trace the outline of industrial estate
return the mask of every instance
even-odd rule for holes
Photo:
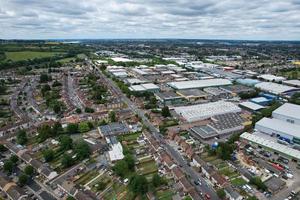
[[[300,46],[298,42],[229,41],[197,40],[67,40],[24,41],[0,40],[0,199],[23,200],[31,199],[44,200],[132,200],[202,200],[244,200],[295,200],[300,198]]]

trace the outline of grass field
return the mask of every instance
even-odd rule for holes
[[[46,52],[28,51],[21,51],[19,52],[5,52],[6,58],[6,60],[10,60],[15,61],[25,60],[37,58],[41,58],[50,57],[60,54],[61,53],[55,52]]]
[[[169,190],[165,190],[167,191],[157,191],[157,198],[160,200],[172,200],[172,197],[174,194],[175,193]]]
[[[231,182],[233,186],[242,186],[248,183],[242,178],[240,177],[237,178],[233,179],[232,178]]]

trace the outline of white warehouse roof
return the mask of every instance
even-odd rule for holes
[[[298,87],[300,87],[300,80],[287,80],[282,82],[285,84],[290,85]]]
[[[287,122],[278,119],[272,118],[264,118],[262,119],[256,123],[255,128],[256,129],[261,132],[263,132],[264,128],[266,128],[270,130],[274,130],[275,134],[277,132],[281,132],[287,135],[289,135],[295,137],[300,138],[300,126]],[[260,128],[261,127],[263,128]]]
[[[240,105],[249,109],[255,111],[265,108],[265,107],[258,104],[247,101],[245,102],[243,102],[238,105]]]
[[[148,91],[155,90],[159,90],[160,88],[156,85],[152,83],[145,83],[147,84],[133,85],[130,87],[128,88],[132,91],[136,91],[140,92],[150,90]]]
[[[174,108],[177,114],[182,116],[186,121],[191,122],[206,119],[216,115],[224,114],[229,113],[234,113],[242,111],[239,107],[234,104],[230,102],[221,101],[217,101],[217,102],[208,103],[189,106],[177,107]]]
[[[285,92],[287,92],[291,90],[298,89],[294,87],[293,87],[280,84],[271,82],[263,82],[256,84],[255,87],[261,89],[261,90],[269,92],[275,94],[281,94]]]
[[[281,115],[292,118],[300,120],[300,106],[295,104],[287,103],[284,104],[275,110],[274,110],[272,114],[274,115],[278,114],[276,115]]]
[[[277,76],[270,74],[264,74],[259,76],[258,77],[268,81],[274,81],[272,80],[277,81],[282,81],[287,79],[281,76]]]
[[[268,148],[272,149],[276,151],[294,158],[298,160],[300,160],[300,151],[297,150],[282,144],[269,140],[268,141],[265,137],[261,137],[255,134],[250,134],[246,132],[239,137],[246,140]]]
[[[121,144],[119,141],[118,143],[111,145],[111,150],[108,151],[109,156],[111,161],[114,162],[112,161],[120,160],[124,158],[122,145]]]
[[[217,86],[221,86],[228,85],[232,84],[230,80],[224,79],[207,79],[203,80],[195,80],[187,81],[173,82],[169,82],[168,85],[175,89],[184,89],[201,88]]]

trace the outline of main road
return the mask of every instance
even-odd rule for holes
[[[183,159],[181,155],[172,147],[168,144],[167,144],[165,140],[159,132],[157,128],[152,125],[152,124],[145,115],[144,111],[140,109],[127,97],[126,96],[113,81],[105,76],[97,66],[95,66],[90,60],[90,63],[98,73],[101,78],[105,81],[107,87],[117,94],[120,98],[122,100],[127,104],[129,108],[133,110],[142,120],[144,124],[152,133],[155,139],[159,142],[161,146],[163,146],[172,157],[182,168],[189,177],[191,179],[196,180],[200,180],[202,184],[200,185],[202,186],[196,185],[191,181],[195,188],[198,192],[200,194],[205,194],[205,193],[210,195],[211,199],[215,200],[219,199],[216,193],[197,172],[191,167],[187,164],[187,161]]]

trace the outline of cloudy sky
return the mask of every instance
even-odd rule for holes
[[[7,39],[45,39],[68,38],[72,39],[87,38],[188,38],[211,39],[237,39],[300,40],[300,0],[87,0],[83,1],[79,0],[0,0],[0,38]]]

